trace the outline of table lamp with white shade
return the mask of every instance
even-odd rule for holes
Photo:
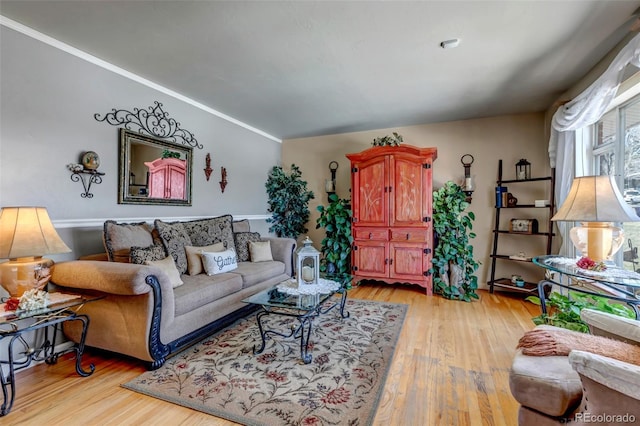
[[[556,214],[552,217],[551,221],[566,221],[581,222],[581,226],[576,226],[570,230],[570,237],[578,252],[597,262],[610,260],[623,244],[624,240],[623,230],[612,223],[640,221],[634,210],[624,200],[617,186],[614,176],[585,176],[575,178],[568,195]]]
[[[25,291],[35,288],[42,289],[47,283],[50,275],[49,268],[54,264],[51,259],[41,258],[45,255],[71,252],[71,250],[58,235],[50,219],[45,207],[5,207],[0,210],[0,259],[10,259],[0,264],[0,284],[13,297],[21,297]]]

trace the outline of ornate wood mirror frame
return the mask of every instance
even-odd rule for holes
[[[169,142],[161,139],[140,134],[120,128],[119,151],[118,204],[147,204],[192,206],[192,176],[193,148]]]

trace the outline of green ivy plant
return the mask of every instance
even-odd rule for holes
[[[291,170],[288,174],[281,166],[274,166],[269,173],[267,181],[265,185],[268,197],[269,211],[273,216],[266,221],[272,225],[268,230],[279,237],[297,238],[301,234],[307,232],[306,224],[309,220],[310,212],[308,206],[310,200],[314,198],[314,192],[307,190],[307,182],[301,179],[302,173],[296,165],[292,163]]]
[[[434,292],[442,295],[446,298],[463,300],[468,302],[472,299],[479,299],[476,291],[478,287],[478,280],[475,273],[480,264],[474,260],[473,247],[468,241],[476,236],[471,230],[475,216],[473,212],[464,212],[470,204],[466,201],[466,196],[461,187],[453,182],[449,181],[433,193],[433,226],[437,240],[432,259],[432,267],[430,271],[433,275]],[[456,280],[456,274],[451,273],[457,269],[460,273]],[[452,278],[458,282],[452,282]]]
[[[589,332],[588,325],[580,318],[580,311],[585,308],[596,310],[628,318],[635,319],[635,313],[631,308],[620,303],[612,303],[608,298],[571,291],[568,296],[555,292],[550,293],[549,298],[545,300],[548,312],[531,319],[536,325],[545,324],[585,333]],[[541,305],[540,297],[534,296],[530,296],[525,299],[539,306]]]
[[[399,146],[403,142],[403,138],[399,133],[393,132],[393,136],[385,135],[387,136],[374,138],[372,145],[375,146]]]
[[[335,194],[329,194],[329,203],[326,207],[321,205],[316,208],[321,213],[316,222],[316,229],[324,228],[326,236],[322,239],[321,250],[323,256],[320,267],[322,271],[328,273],[332,278],[340,280],[349,289],[351,281],[351,249],[353,240],[351,232],[351,225],[352,211],[349,200],[340,198]]]

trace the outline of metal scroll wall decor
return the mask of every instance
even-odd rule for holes
[[[102,116],[98,113],[94,114],[94,118],[100,122],[106,122],[114,126],[123,125],[125,129],[137,132],[141,134],[145,134],[196,148],[203,149],[203,145],[198,143],[192,132],[180,127],[180,123],[173,118],[169,118],[169,114],[162,109],[162,103],[154,101],[155,106],[153,105],[145,109],[135,108],[131,111],[113,108],[112,111]]]

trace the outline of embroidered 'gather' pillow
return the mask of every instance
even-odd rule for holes
[[[237,268],[237,259],[235,250],[231,249],[226,251],[216,252],[205,252],[201,253],[204,269],[207,275],[214,275],[233,270]]]

